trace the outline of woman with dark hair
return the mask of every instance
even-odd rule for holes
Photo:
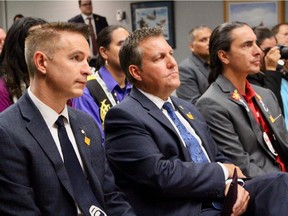
[[[121,68],[118,54],[122,44],[129,34],[129,33],[124,27],[117,25],[110,25],[101,30],[98,35],[97,38],[98,53],[96,61],[97,62],[96,66],[97,70],[94,74],[88,77],[87,87],[85,87],[83,94],[81,97],[73,99],[73,106],[91,115],[95,120],[102,132],[102,136],[104,139],[103,126],[104,119],[108,109],[123,100],[123,98],[131,91],[131,86],[128,82],[124,73]]]
[[[34,27],[46,23],[44,20],[39,18],[26,17],[15,21],[8,31],[5,41],[3,49],[0,56],[0,112],[1,112],[14,103],[21,97],[23,93],[29,85],[29,76],[27,66],[25,61],[24,52],[24,45],[25,39],[28,35],[30,30]]]

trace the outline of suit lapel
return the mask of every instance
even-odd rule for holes
[[[130,91],[130,96],[137,100],[143,107],[143,108],[147,110],[148,114],[150,115],[158,121],[165,127],[173,133],[178,140],[177,145],[178,143],[178,146],[182,151],[184,157],[186,161],[191,161],[190,155],[181,140],[177,132],[171,123],[159,108],[151,101],[144,95],[138,90],[136,88],[132,88],[131,93]]]
[[[182,104],[177,103],[171,98],[175,107],[176,107],[178,111],[185,119],[191,126],[194,130],[197,135],[198,135],[201,140],[203,147],[204,145],[205,150],[207,153],[210,159],[214,157],[210,151],[209,143],[205,143],[205,139],[202,138],[206,136],[203,130],[199,127],[200,125],[196,117],[187,109],[186,109],[184,105]]]
[[[95,145],[99,145],[94,143],[96,141],[94,140],[90,140],[90,138],[88,134],[89,128],[86,127],[85,124],[81,124],[77,118],[74,112],[69,108],[68,107],[69,115],[69,119],[70,123],[75,139],[82,161],[85,171],[86,174],[93,191],[92,191],[96,197],[98,201],[101,206],[104,206],[104,202],[103,197],[99,194],[101,194],[100,191],[102,191],[102,187],[96,174],[93,169],[92,164],[91,148],[95,148]],[[99,136],[101,136],[100,134],[99,132]]]
[[[245,99],[241,96],[235,87],[225,78],[221,75],[217,80],[218,85],[219,85],[223,92],[225,92],[230,100],[235,103],[241,107],[244,113],[246,113],[249,121],[250,127],[251,125],[252,130],[256,137],[258,142],[263,149],[267,152],[270,157],[274,158],[274,156],[267,147],[263,139],[263,132],[261,128],[257,122]]]
[[[27,93],[23,97],[23,98],[18,104],[22,114],[28,121],[26,125],[27,130],[28,130],[44,151],[51,162],[59,179],[62,184],[73,198],[73,194],[68,175],[66,171],[61,157],[51,134],[41,114],[34,104],[31,100]]]

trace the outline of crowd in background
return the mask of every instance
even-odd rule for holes
[[[81,215],[216,215],[223,214],[223,204],[227,198],[232,179],[237,171],[238,177],[236,184],[238,195],[234,195],[235,201],[229,210],[229,214],[238,215],[288,215],[288,207],[284,204],[288,197],[288,23],[280,23],[271,28],[264,26],[253,26],[240,22],[223,23],[212,29],[205,25],[194,27],[188,33],[190,54],[178,65],[173,55],[173,50],[164,38],[161,27],[142,28],[131,32],[119,25],[109,25],[105,17],[93,13],[92,0],[78,0],[80,14],[64,22],[50,23],[40,18],[26,17],[21,14],[15,15],[12,26],[6,32],[0,27],[0,150],[0,201],[0,214]]]

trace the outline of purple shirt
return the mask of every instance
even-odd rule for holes
[[[1,79],[0,77],[0,112],[4,111],[7,108],[13,104],[13,100],[12,102],[11,97],[5,82],[2,77]]]
[[[73,107],[74,107],[83,111],[87,113],[93,117],[101,131],[102,135],[102,139],[104,142],[104,133],[102,127],[102,123],[100,117],[99,110],[99,106],[96,104],[87,87],[85,87],[84,90],[83,94],[81,97],[75,98],[73,100]],[[122,89],[119,85],[114,79],[110,73],[106,68],[102,66],[99,70],[99,74],[102,79],[111,93],[116,92],[118,102],[122,101],[126,95],[128,95],[132,87],[128,82],[124,89]]]

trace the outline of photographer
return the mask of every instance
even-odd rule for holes
[[[247,78],[250,83],[270,89],[276,96],[280,107],[284,116],[288,116],[288,109],[287,104],[285,107],[285,98],[282,97],[288,97],[288,92],[284,93],[285,87],[284,83],[288,82],[287,76],[283,72],[283,66],[278,64],[279,60],[282,59],[286,62],[287,56],[286,52],[286,47],[281,46],[277,46],[277,41],[272,31],[267,28],[262,26],[252,28],[257,38],[256,42],[262,51],[260,55],[260,72],[256,74],[250,75],[249,74]],[[286,128],[288,128],[288,123],[286,119]]]

